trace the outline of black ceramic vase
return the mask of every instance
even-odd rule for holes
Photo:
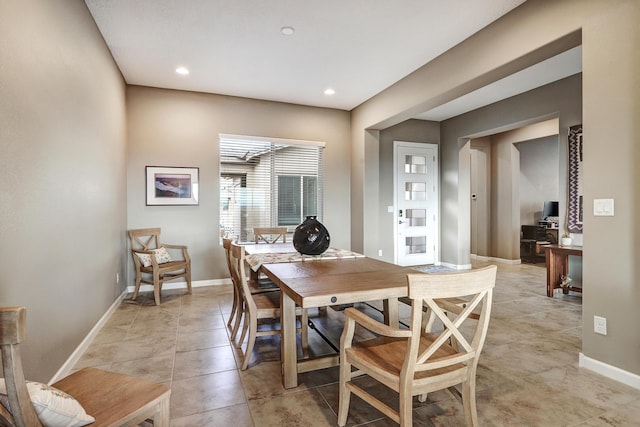
[[[307,255],[319,255],[325,252],[328,248],[330,244],[330,236],[328,230],[317,220],[316,216],[307,216],[304,222],[295,229],[293,237],[293,243],[294,247],[299,253]]]

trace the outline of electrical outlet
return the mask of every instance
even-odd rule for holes
[[[594,316],[594,332],[598,334],[605,335],[607,335],[607,319],[603,317],[598,316]]]
[[[380,256],[381,258],[382,254],[382,249],[379,249],[378,256]]]
[[[116,283],[119,284],[119,273],[116,273]]]

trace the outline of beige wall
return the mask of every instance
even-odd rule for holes
[[[324,223],[331,235],[332,245],[350,248],[349,176],[350,156],[349,134],[350,113],[343,111],[208,94],[129,86],[127,92],[128,146],[127,182],[128,228],[161,227],[164,242],[188,245],[192,262],[193,280],[209,280],[229,277],[219,238],[219,170],[218,137],[219,133],[320,141],[327,143],[324,154]],[[200,204],[196,206],[145,206],[145,166],[177,166],[198,167],[200,176]],[[128,284],[133,284],[133,276],[129,267]]]
[[[380,132],[413,116],[573,46],[583,43],[583,122],[585,129],[585,207],[596,198],[614,198],[616,217],[593,217],[587,208],[585,219],[583,352],[586,356],[640,375],[640,337],[635,326],[640,324],[638,273],[634,266],[640,264],[636,214],[640,209],[636,186],[640,181],[640,146],[635,142],[640,114],[640,56],[637,51],[640,38],[640,4],[635,0],[529,0],[519,8],[355,109],[350,116],[346,112],[227,97],[135,87],[127,89],[128,135],[125,130],[125,85],[82,1],[1,1],[0,6],[0,142],[0,177],[4,185],[0,197],[0,305],[27,305],[29,324],[24,360],[28,377],[41,381],[51,377],[123,289],[114,280],[129,258],[124,233],[127,228],[151,225],[163,227],[165,240],[189,244],[194,257],[194,279],[213,279],[225,276],[221,251],[217,244],[217,152],[215,146],[218,132],[327,141],[325,222],[336,245],[374,254],[379,246],[380,234],[363,232],[379,229],[379,212],[386,196],[381,195]],[[468,220],[454,212],[470,212],[459,190],[468,187],[458,153],[470,134],[456,133],[450,125],[441,138],[442,205],[454,211],[442,225],[442,258],[453,264],[466,264],[469,256]],[[199,166],[203,191],[199,207],[144,207],[144,169],[146,165]],[[594,313],[608,318],[609,336],[594,335],[589,327]],[[551,112],[534,104],[518,107],[521,117],[538,118]],[[462,129],[486,129],[486,124],[467,122]],[[561,130],[575,118],[560,116]],[[505,111],[505,125],[512,125],[515,118]]]
[[[33,380],[49,381],[121,292],[122,284],[116,284],[116,272],[122,277],[126,221],[125,92],[123,80],[83,1],[32,1],[0,1],[0,183],[0,306],[21,305],[27,308],[27,335],[22,354],[26,375]]]
[[[634,166],[640,161],[640,147],[635,141],[638,130],[637,119],[640,115],[640,56],[638,52],[640,37],[640,3],[635,0],[564,0],[558,1],[530,0],[504,17],[358,107],[352,113],[352,193],[362,195],[352,199],[352,246],[368,249],[370,236],[361,230],[378,228],[378,217],[367,217],[366,212],[378,210],[377,197],[379,182],[365,180],[367,169],[378,168],[378,156],[367,157],[376,141],[372,137],[380,130],[408,119],[414,114],[440,104],[569,48],[582,44],[583,66],[582,98],[583,102],[585,206],[590,207],[596,198],[615,198],[615,217],[594,217],[589,208],[585,209],[583,304],[584,311],[583,354],[587,357],[635,374],[640,374],[640,337],[635,326],[640,324],[640,312],[636,308],[640,302],[640,276],[635,266],[640,262],[636,214],[640,209],[637,186],[640,181],[640,169]],[[468,137],[481,136],[457,132],[445,122],[441,139],[441,206],[451,206],[455,214],[443,218],[441,226],[442,259],[456,265],[467,264],[469,256],[468,199],[460,197],[460,189],[468,186],[459,179],[467,175],[462,167],[460,153]],[[544,117],[552,112],[532,104],[519,106],[517,113],[531,119]],[[609,335],[595,335],[590,327],[594,314],[608,318]],[[560,114],[560,134],[566,131],[567,125],[580,123],[580,115],[570,118]],[[513,124],[513,111],[505,111],[495,121],[504,120],[504,125]],[[468,122],[464,128],[486,129],[486,124]]]

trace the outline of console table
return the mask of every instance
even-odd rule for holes
[[[576,284],[565,287],[561,286],[561,275],[568,275],[569,271],[569,264],[568,257],[571,255],[582,257],[582,247],[578,246],[564,246],[551,244],[543,247],[546,253],[547,285],[547,297],[553,297],[555,288],[563,288],[563,293],[567,294],[569,290],[579,292],[583,290]]]

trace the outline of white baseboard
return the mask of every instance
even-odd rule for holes
[[[473,254],[471,254],[470,257],[478,261],[496,262],[498,263],[515,265],[516,264],[521,264],[521,260],[519,259],[515,259],[515,260],[493,257],[481,256]]]
[[[640,389],[640,375],[629,372],[616,367],[588,357],[581,352],[579,354],[579,366],[597,373],[601,375],[614,380],[638,389]]]
[[[438,264],[444,267],[449,268],[455,270],[467,270],[472,268],[471,264],[465,265],[459,265],[450,263],[446,263],[442,262],[443,263]]]
[[[192,288],[195,287],[218,286],[225,285],[231,285],[232,283],[230,277],[225,279],[206,280],[196,281],[192,281]],[[162,288],[163,290],[182,289],[186,289],[187,285],[185,281],[176,281],[174,282],[167,282],[163,284]],[[140,288],[140,292],[149,292],[153,291],[153,286],[144,284]],[[127,293],[132,293],[136,287],[133,285],[127,287]]]
[[[48,383],[52,384],[69,375],[73,367],[82,356],[99,332],[122,302],[128,294],[133,292],[135,286],[128,286],[126,290],[117,298],[74,351]],[[200,281],[192,281],[192,287],[219,286],[232,284],[230,277],[229,279],[204,280]],[[186,282],[168,282],[163,285],[163,290],[174,289],[187,289]],[[140,289],[141,292],[153,291],[153,286],[149,285],[142,285]]]

